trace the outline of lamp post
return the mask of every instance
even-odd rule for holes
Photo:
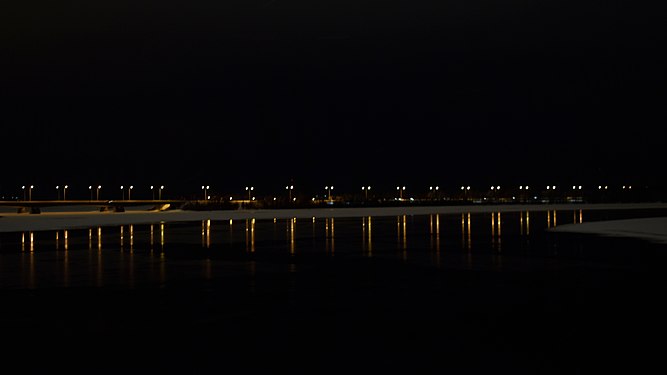
[[[96,200],[99,200],[99,190],[102,188],[101,185],[98,185],[96,191]]]
[[[120,187],[122,194],[122,200],[125,200],[124,187],[122,184]]]
[[[371,186],[362,186],[362,191],[364,191],[365,195],[365,200],[368,200],[368,192],[371,188]]]
[[[251,193],[254,189],[254,187],[252,186],[246,186],[245,189],[248,193],[248,199],[250,202],[251,198]]]
[[[470,191],[470,186],[461,186],[461,189],[464,193],[464,201],[467,201],[467,196],[469,189]]]
[[[58,185],[56,186],[57,194],[57,200],[60,200],[60,186]]]
[[[330,202],[332,199],[331,194],[331,190],[335,187],[331,186],[325,186],[325,189],[328,191],[327,196]]]
[[[528,194],[527,191],[529,190],[529,186],[527,185],[525,186],[521,185],[520,187],[519,185],[519,190],[525,190],[526,192],[524,196],[524,194],[520,194],[520,199],[523,201],[525,201]]]
[[[431,192],[431,198],[432,200],[435,194],[436,196],[439,189],[439,186],[434,186],[436,187],[430,186],[429,189]],[[440,198],[438,197],[437,197],[438,199]],[[433,193],[434,192],[436,193]]]
[[[207,200],[208,198],[207,192],[210,187],[211,186],[205,185],[207,186],[202,185],[202,189],[204,192],[204,200]]]
[[[131,192],[133,188],[133,186],[131,185],[128,190],[128,200],[131,200]]]
[[[403,200],[403,191],[405,190],[405,186],[399,187],[398,185],[396,188],[399,192],[399,200]]]
[[[63,188],[63,200],[66,200],[66,192],[68,188],[68,185],[65,185]]]
[[[161,185],[159,190],[158,199],[161,200],[162,200],[162,190],[165,188],[164,185]]]
[[[34,187],[34,185],[30,185],[28,188],[28,193],[27,200],[31,201],[31,194],[32,190]],[[23,184],[22,188],[24,192],[24,200],[26,200],[26,186],[24,185]]]
[[[152,200],[155,200],[154,187],[152,184],[150,187],[152,194]]]
[[[90,201],[94,200],[93,199],[92,192],[92,185],[89,185],[90,197]]]
[[[285,189],[288,190],[289,194],[289,200],[291,203],[292,199],[292,195],[293,185],[288,185],[290,186],[286,186]]]
[[[494,199],[494,200],[498,198],[498,193],[500,189],[500,186],[491,186],[490,188],[492,192],[492,196]],[[495,195],[494,193],[495,190]]]

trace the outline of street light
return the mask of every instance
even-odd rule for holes
[[[371,186],[367,186],[367,187],[362,186],[361,190],[365,192],[365,198],[367,201],[368,197],[368,192],[371,188]]]
[[[404,185],[401,189],[401,187],[397,186],[396,188],[399,192],[399,199],[402,200],[403,198],[403,191],[405,190],[405,186]]]
[[[89,185],[90,197],[90,201],[94,200],[93,199],[92,194],[92,185]]]
[[[439,186],[434,186],[436,187],[430,186],[429,189],[431,197],[432,199],[434,195],[433,192],[434,191],[435,191],[437,195],[437,193],[439,189]],[[439,197],[438,198],[439,200]]]
[[[56,186],[57,194],[57,200],[60,200],[60,189],[59,185]]]
[[[286,186],[285,189],[288,190],[289,194],[289,200],[291,203],[292,199],[292,195],[293,185],[288,185],[290,186]]]
[[[245,188],[245,189],[248,193],[248,199],[250,202],[251,198],[251,193],[254,189],[254,187],[252,186],[248,187],[247,185]]]
[[[133,188],[133,186],[130,186],[128,190],[128,200],[131,200],[131,191]]]
[[[204,200],[205,200],[209,199],[206,197],[208,197],[207,192],[210,187],[209,185],[203,186],[205,185],[202,185],[202,189],[204,192]]]
[[[32,190],[34,187],[34,185],[30,185],[28,189],[28,196],[27,200],[31,201],[31,194]],[[26,186],[24,185],[23,184],[22,188],[24,192],[24,200],[26,200]]]
[[[120,187],[122,194],[122,200],[125,200],[124,190],[124,186],[122,184]]]
[[[325,186],[325,190],[326,189],[328,193],[327,192],[327,196],[331,202],[332,199],[331,196],[331,190],[335,188],[332,186]]]
[[[63,188],[63,200],[66,200],[66,192],[68,188],[68,185],[65,185]]]
[[[98,185],[96,191],[96,200],[99,200],[99,190],[102,188],[101,185]]]
[[[159,200],[162,200],[162,190],[165,188],[164,185],[161,185],[159,191]]]
[[[471,187],[469,186],[461,186],[461,188],[460,188],[464,193],[464,200],[467,200],[467,194]]]

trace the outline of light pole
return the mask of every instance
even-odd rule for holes
[[[362,186],[362,191],[364,191],[365,195],[365,200],[369,199],[368,198],[368,192],[371,188],[371,186],[366,186],[368,187]]]
[[[98,185],[96,191],[96,200],[99,200],[99,190],[102,188],[101,185]]]
[[[57,194],[57,200],[60,200],[60,189],[59,185],[56,186]]]
[[[461,189],[464,193],[464,201],[467,201],[467,194],[470,189],[470,186],[461,186]]]
[[[254,189],[254,187],[252,186],[248,187],[247,185],[245,188],[245,189],[248,193],[248,199],[250,202],[251,198],[251,193]]]
[[[92,185],[89,185],[90,197],[90,201],[94,200],[93,199],[92,192]]]
[[[208,198],[207,192],[210,187],[211,186],[205,185],[207,186],[202,185],[202,189],[204,192],[204,200],[207,200]]]
[[[285,189],[288,190],[289,194],[289,200],[291,203],[292,199],[292,195],[293,185],[288,185],[290,186],[286,186]]]
[[[68,185],[65,185],[63,188],[63,200],[66,200],[66,192],[68,188]]]
[[[331,186],[325,186],[325,188],[328,192],[327,196],[330,202],[331,200],[332,202],[331,191],[331,190],[335,187]]]
[[[154,187],[152,184],[150,187],[152,194],[152,200],[155,200]]]
[[[164,189],[164,185],[161,185],[159,191],[159,200],[162,200],[162,190]]]
[[[403,191],[405,190],[405,186],[401,187],[397,186],[396,188],[399,192],[399,200],[403,200]]]
[[[437,194],[438,190],[439,190],[439,186],[434,186],[436,187],[431,186],[430,185],[429,190],[431,192],[430,196],[431,194],[431,199],[433,199],[434,195]],[[433,193],[434,191],[436,192],[435,194]]]
[[[125,200],[124,187],[122,184],[120,187],[122,194],[122,200]]]
[[[519,190],[524,190],[527,192],[524,194],[520,194],[520,199],[523,201],[525,201],[528,196],[528,195],[527,191],[529,190],[529,186],[527,185],[525,186],[521,185],[520,187],[519,185]]]
[[[133,186],[131,185],[128,190],[128,200],[131,200],[131,192],[133,188]]]

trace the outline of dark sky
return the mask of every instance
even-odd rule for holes
[[[559,1],[423,0],[353,1],[256,0],[222,1],[27,1],[0,5],[1,187],[5,192],[21,185],[162,184],[195,191],[205,182],[232,191],[251,184],[274,190],[292,180],[302,187],[336,184],[342,189],[373,183],[377,186],[544,183],[664,183],[665,143],[659,132],[665,123],[665,12],[637,1]]]

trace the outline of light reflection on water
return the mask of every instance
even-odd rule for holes
[[[39,232],[5,233],[0,239],[0,288],[34,288],[42,286],[115,286],[133,287],[140,284],[161,284],[173,279],[186,277],[212,279],[229,271],[230,267],[242,265],[242,271],[254,275],[272,264],[288,263],[290,272],[297,270],[295,260],[303,256],[319,261],[332,257],[393,259],[405,263],[412,262],[434,267],[455,267],[464,268],[487,267],[502,269],[508,265],[528,262],[532,259],[558,257],[558,243],[551,243],[545,230],[566,223],[583,223],[584,210],[562,211],[505,212],[417,215],[401,215],[393,217],[317,218],[306,220],[293,218],[266,220],[246,219],[239,225],[231,220],[220,221],[204,220],[199,223],[173,223],[141,224]]]

